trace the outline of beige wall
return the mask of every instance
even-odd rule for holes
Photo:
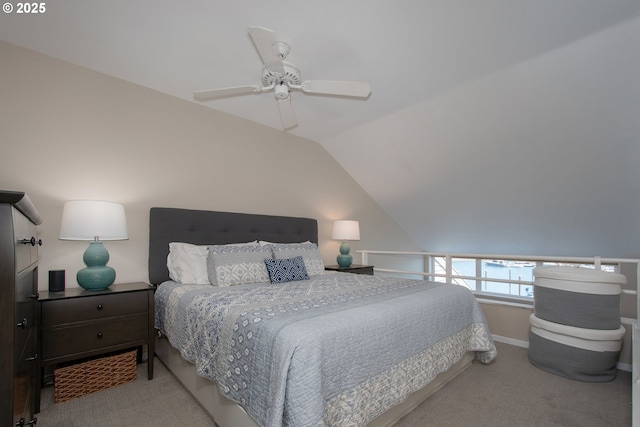
[[[320,247],[325,263],[334,263],[339,243],[330,240],[332,221],[336,219],[360,220],[362,241],[351,244],[353,249],[417,250],[415,244],[372,200],[330,155],[319,144],[228,115],[20,48],[0,41],[0,189],[26,191],[45,220],[38,230],[44,243],[40,251],[40,289],[47,289],[49,269],[66,269],[68,287],[77,286],[74,273],[84,266],[81,259],[87,243],[57,240],[63,202],[72,199],[99,199],[123,203],[127,213],[129,240],[104,243],[112,255],[109,264],[117,270],[117,282],[147,280],[148,212],[151,206],[160,206],[311,217],[319,221]]]
[[[528,342],[529,318],[533,312],[533,308],[528,308],[490,303],[480,303],[481,306],[492,334],[523,342]]]

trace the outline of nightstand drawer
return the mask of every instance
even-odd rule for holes
[[[51,329],[42,335],[42,360],[45,361],[61,357],[76,355],[85,352],[92,352],[112,346],[138,342],[146,342],[148,335],[148,316],[144,314],[119,319],[87,323],[81,325]]]
[[[42,329],[48,329],[58,325],[62,325],[89,320],[95,320],[113,317],[144,313],[148,313],[148,294],[145,292],[129,292],[118,294],[108,294],[70,299],[64,299],[48,301],[42,304]]]

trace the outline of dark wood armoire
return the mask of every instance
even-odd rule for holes
[[[37,309],[38,287],[38,248],[42,243],[37,235],[36,226],[42,222],[40,216],[30,200],[24,192],[0,191],[0,426],[26,426],[35,424],[36,388],[39,372],[38,340],[39,332]]]

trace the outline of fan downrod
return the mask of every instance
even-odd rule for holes
[[[286,59],[286,58],[290,51],[290,48],[288,44],[284,42],[276,42],[273,46],[274,50],[275,50],[278,57],[282,60]]]

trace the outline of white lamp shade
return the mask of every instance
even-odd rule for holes
[[[59,238],[62,240],[93,240],[97,238],[99,240],[124,240],[128,239],[125,211],[123,205],[116,203],[103,201],[85,200],[77,200],[75,201],[67,201],[64,205]]]
[[[352,220],[339,220],[334,222],[333,228],[332,239],[337,240],[348,241],[346,240],[356,241],[360,240],[359,222]]]

